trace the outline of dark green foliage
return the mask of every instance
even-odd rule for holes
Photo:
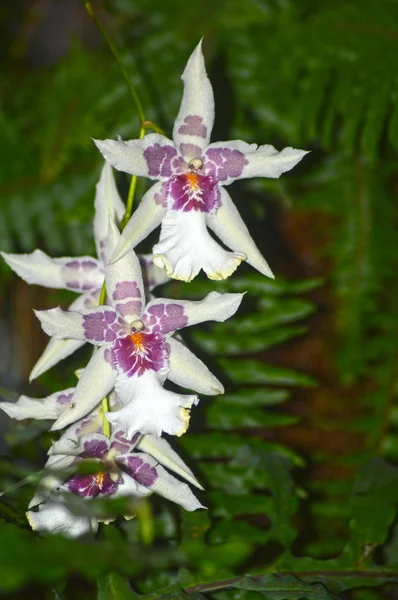
[[[11,425],[5,438],[10,456],[0,461],[0,490],[13,489],[0,498],[0,594],[35,596],[29,585],[36,584],[40,600],[94,598],[97,579],[98,600],[151,599],[331,599],[346,591],[346,598],[378,600],[398,584],[398,410],[397,397],[398,365],[397,151],[398,147],[398,3],[394,0],[338,0],[315,3],[310,0],[205,0],[195,3],[114,0],[102,3],[92,0],[96,10],[104,9],[106,25],[140,94],[147,116],[170,134],[182,92],[180,75],[190,52],[202,34],[209,74],[216,92],[216,120],[213,140],[240,137],[246,141],[312,149],[312,153],[294,170],[279,180],[250,180],[229,189],[254,238],[277,273],[275,282],[243,266],[226,282],[211,282],[198,278],[190,284],[170,283],[161,295],[199,299],[209,291],[247,292],[238,315],[228,322],[193,329],[185,340],[224,382],[226,395],[202,401],[192,412],[191,428],[177,445],[207,491],[199,497],[208,510],[185,514],[159,499],[153,501],[155,542],[151,548],[144,546],[143,522],[138,519],[102,527],[97,541],[69,541],[58,537],[42,539],[28,529],[25,513],[51,440],[47,424],[33,422]],[[115,62],[100,41],[74,40],[65,56],[52,66],[30,65],[31,30],[37,17],[1,7],[2,22],[13,24],[0,43],[6,54],[0,93],[0,227],[1,251],[30,252],[37,246],[54,255],[77,255],[94,251],[91,237],[92,201],[101,161],[90,137],[136,137],[138,122],[130,96]],[[31,326],[22,289],[14,295],[9,270],[2,266],[2,301],[13,322],[24,317],[16,335],[29,347]],[[31,394],[39,396],[73,383],[73,369],[85,363],[83,353],[42,378]],[[118,174],[119,189],[125,199],[129,178]],[[65,301],[61,294],[47,297],[48,306]],[[81,590],[76,577],[89,583],[90,591]],[[141,197],[147,184],[139,181],[137,198]],[[81,22],[90,23],[82,8]]]

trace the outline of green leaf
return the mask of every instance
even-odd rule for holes
[[[206,415],[206,421],[210,427],[228,430],[232,429],[243,428],[276,427],[283,427],[293,425],[299,421],[298,417],[292,415],[267,412],[252,407],[248,409],[243,406],[235,405],[231,405],[228,409],[221,403],[215,402],[209,406]]]
[[[287,401],[291,394],[285,390],[272,390],[264,388],[256,388],[250,387],[248,388],[241,388],[237,391],[232,393],[227,393],[218,397],[216,401],[217,403],[247,406],[269,406],[281,404]]]
[[[223,433],[213,432],[209,432],[204,434],[192,434],[180,438],[178,443],[194,458],[198,459],[234,457],[241,448],[247,446],[248,442],[248,438],[237,434],[228,434],[228,437]],[[303,466],[305,461],[295,452],[289,448],[281,444],[273,442],[264,442],[257,438],[250,438],[250,446],[253,450],[258,449],[263,451],[276,453],[289,459],[297,466]]]
[[[216,543],[239,541],[256,544],[265,544],[270,538],[270,532],[267,530],[253,525],[244,521],[222,520],[213,527],[209,535],[209,542]]]
[[[132,591],[127,579],[115,573],[111,573],[108,575],[98,580],[97,584],[98,590],[97,600],[132,600],[140,597]]]
[[[255,360],[244,360],[236,361],[225,359],[220,359],[219,364],[226,372],[232,381],[236,384],[246,384],[248,383],[255,384],[283,385],[305,387],[314,387],[316,384],[315,380],[311,377],[302,373],[280,367],[271,366]]]
[[[383,543],[386,539],[391,525],[396,517],[398,498],[398,468],[380,458],[376,458],[359,470],[356,476],[351,500],[352,520],[350,525],[352,538],[349,546],[353,551],[357,559],[366,561],[369,549]]]
[[[226,494],[214,491],[209,493],[208,495],[212,505],[211,513],[216,517],[229,518],[239,515],[260,514],[264,514],[273,520],[275,509],[275,503],[273,498],[265,494],[253,495],[255,494],[242,495]]]
[[[286,327],[282,329],[277,329],[259,334],[249,333],[245,334],[239,331],[239,324],[235,324],[239,335],[231,336],[227,330],[216,330],[211,333],[200,331],[195,332],[192,336],[193,340],[203,349],[211,354],[215,354],[221,356],[228,356],[248,354],[262,351],[304,334],[308,329],[305,327]]]

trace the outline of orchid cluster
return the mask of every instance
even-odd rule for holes
[[[93,345],[93,354],[85,368],[80,370],[76,386],[40,399],[21,396],[16,403],[2,402],[0,408],[14,419],[36,418],[54,421],[50,431],[64,431],[50,449],[44,475],[26,514],[33,529],[75,537],[96,531],[100,518],[90,508],[90,499],[126,497],[134,502],[155,492],[191,511],[203,507],[186,482],[203,490],[191,471],[162,435],[181,436],[188,428],[191,408],[199,402],[198,394],[215,395],[224,393],[223,386],[201,361],[184,344],[178,332],[184,328],[211,320],[222,322],[235,314],[244,294],[211,292],[202,301],[156,298],[151,294],[156,287],[172,278],[189,282],[202,270],[213,280],[228,278],[244,259],[262,274],[272,277],[272,272],[256,246],[224,186],[240,178],[277,177],[297,164],[307,152],[290,148],[277,152],[272,145],[260,146],[239,141],[209,143],[214,119],[214,104],[212,88],[206,74],[200,43],[190,58],[183,74],[184,90],[181,107],[174,125],[173,142],[160,134],[149,134],[138,140],[94,141],[106,160],[95,193],[94,234],[97,256],[51,258],[39,250],[29,254],[1,254],[8,265],[28,283],[74,291],[79,295],[66,311],[58,308],[36,312],[43,329],[50,337],[49,343],[31,372],[30,379],[36,378],[87,343]],[[112,167],[130,174],[156,180],[122,231],[125,210],[114,181]],[[150,255],[136,255],[134,248],[161,224],[160,238]],[[166,380],[195,393],[183,394],[165,389]],[[96,466],[88,475],[80,466],[88,460]],[[231,251],[227,251],[209,234],[209,227]],[[130,508],[124,517],[134,516],[134,510]]]

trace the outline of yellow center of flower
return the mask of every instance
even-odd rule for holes
[[[96,484],[101,490],[103,486],[103,484],[105,473],[103,472],[99,472],[96,476],[95,481]]]
[[[193,190],[197,190],[199,186],[199,178],[197,174],[193,173],[189,173],[185,175],[189,184]]]
[[[140,333],[136,332],[132,334],[131,333],[130,338],[131,340],[140,352],[141,351],[144,349],[143,339],[143,335]]]

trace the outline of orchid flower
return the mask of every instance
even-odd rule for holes
[[[0,407],[8,416],[17,420],[21,420],[30,418],[39,419],[57,420],[64,412],[68,410],[74,396],[76,388],[72,387],[52,394],[44,398],[33,398],[23,395],[15,402],[0,402]],[[190,482],[197,486],[199,485],[191,472],[172,449],[166,440],[149,434],[143,435],[139,432],[134,432],[131,437],[135,439],[136,448],[151,455],[160,463],[172,470]],[[84,435],[103,432],[103,421],[102,408],[98,406],[84,417],[74,423],[65,431],[60,439],[71,439],[78,438]],[[123,406],[113,390],[108,396],[110,411],[117,411]]]
[[[81,294],[70,306],[69,310],[73,311],[98,306],[102,286],[104,282],[104,271],[108,260],[114,249],[109,246],[108,234],[109,220],[120,222],[125,210],[124,205],[119,196],[115,183],[111,166],[105,162],[96,190],[95,200],[94,235],[97,252],[97,259],[87,256],[75,257],[51,258],[39,249],[30,254],[14,254],[0,253],[8,265],[23,279],[28,283],[46,287],[71,290]],[[51,340],[29,375],[31,380],[37,377],[82,346],[86,342],[79,340],[67,339],[65,340]],[[154,265],[149,255],[140,257],[148,289],[152,289],[168,280],[164,273]]]
[[[61,429],[86,415],[114,388],[123,406],[121,410],[107,413],[107,418],[130,437],[134,432],[149,433],[160,436],[163,431],[172,435],[182,435],[188,427],[191,406],[199,401],[196,395],[181,395],[165,390],[163,385],[166,378],[177,384],[200,393],[211,395],[223,393],[223,387],[202,362],[179,341],[171,337],[177,330],[208,320],[224,321],[235,313],[240,304],[243,294],[221,294],[213,291],[203,301],[152,299],[146,306],[140,266],[134,251],[130,250],[122,259],[107,266],[105,274],[105,282],[110,305],[76,311],[64,311],[59,308],[36,312],[45,332],[57,339],[74,339],[89,342],[98,347],[79,380],[71,403],[53,425],[53,430]]]
[[[96,498],[141,497],[156,493],[180,505],[188,511],[203,508],[191,491],[188,485],[179,481],[165,470],[160,463],[165,464],[198,488],[203,490],[190,470],[181,459],[164,440],[153,440],[157,451],[157,458],[153,457],[151,445],[148,453],[140,451],[139,444],[140,434],[137,434],[129,441],[120,430],[114,432],[110,439],[99,433],[89,434],[73,439],[64,434],[52,447],[49,452],[50,457],[46,465],[47,469],[56,470],[63,470],[87,460],[98,462],[98,471],[89,475],[78,472],[66,478],[52,474],[44,477],[38,491],[30,503],[27,517],[33,529],[50,533],[62,533],[69,537],[77,537],[96,530],[99,519],[90,515],[90,507],[86,500]],[[71,494],[83,499],[85,503],[72,502]]]
[[[117,170],[159,181],[148,190],[124,231],[112,260],[118,260],[130,247],[134,247],[161,223],[160,241],[153,247],[154,263],[161,268],[165,267],[169,277],[190,282],[202,268],[210,279],[221,280],[231,275],[243,259],[266,276],[273,277],[271,270],[256,246],[224,186],[238,179],[257,177],[277,178],[294,167],[307,152],[288,147],[279,152],[271,145],[257,146],[239,140],[209,144],[214,118],[214,101],[212,88],[207,76],[200,42],[190,57],[183,74],[184,90],[181,106],[174,125],[172,141],[159,134],[150,134],[139,140],[93,140],[103,155]],[[208,233],[208,226],[233,253],[226,251]]]

